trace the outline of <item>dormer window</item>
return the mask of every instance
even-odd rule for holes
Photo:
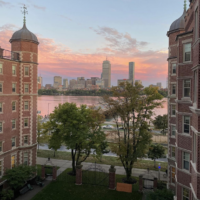
[[[191,60],[191,43],[186,43],[188,44],[184,44],[184,62],[190,62]]]

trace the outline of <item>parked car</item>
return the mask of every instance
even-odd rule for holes
[[[104,129],[111,129],[115,128],[111,125],[106,125],[101,127]]]

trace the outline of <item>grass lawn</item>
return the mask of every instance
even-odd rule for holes
[[[60,152],[62,151],[56,152],[56,157],[53,157],[54,153],[53,151],[49,150],[38,150],[38,152],[37,156],[40,157],[47,158],[49,157],[54,159],[71,160],[71,156],[70,152]],[[101,161],[95,158],[92,155],[86,159],[86,162],[89,162],[94,163],[95,161],[99,164],[105,164],[109,165],[122,166],[121,162],[117,157],[105,156],[102,157]],[[148,169],[157,171],[158,169],[158,167],[154,168],[154,162],[150,160],[141,160],[137,159],[139,160],[132,166],[135,168],[145,169],[150,168]],[[168,163],[166,162],[160,162],[161,165],[161,171],[165,171],[167,169]],[[159,162],[156,162],[157,167]]]
[[[85,184],[78,186],[75,185],[75,177],[72,177],[67,174],[72,169],[67,169],[60,175],[56,181],[53,181],[34,197],[30,200],[66,200],[99,200],[126,200],[124,199],[133,200],[142,200],[142,194],[138,192],[138,182],[137,183],[133,185],[133,192],[131,193],[119,192],[111,190],[108,189],[108,186],[102,186]],[[122,178],[125,176],[120,175],[116,175],[116,182],[122,182]],[[64,181],[61,177],[67,177],[68,180]],[[138,180],[138,178],[134,178],[136,179]]]

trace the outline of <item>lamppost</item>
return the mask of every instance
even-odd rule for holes
[[[49,115],[49,104],[50,104],[52,103],[48,103],[48,117]]]
[[[158,180],[160,180],[160,171],[161,167],[159,162],[158,167],[159,170],[158,175]]]

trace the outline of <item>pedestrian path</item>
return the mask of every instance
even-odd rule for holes
[[[72,161],[64,160],[55,159],[51,159],[52,163],[57,166],[59,167],[59,174],[68,168],[72,168]],[[132,171],[132,176],[139,177],[139,175],[145,174],[147,171],[148,170],[144,169],[133,168]],[[116,170],[116,174],[122,175],[126,175],[124,168],[125,167],[119,166],[115,166]],[[47,158],[45,158],[37,157],[37,164],[42,165],[47,161]],[[110,165],[101,164],[97,164],[99,165],[106,171],[108,172],[110,167]],[[83,165],[83,169],[87,169],[91,164],[95,164],[94,163],[84,162],[81,164]],[[163,172],[160,172],[160,180],[164,181],[168,181],[166,180],[168,179],[162,176],[166,173]],[[158,178],[158,171],[150,171],[150,172],[153,176]]]

